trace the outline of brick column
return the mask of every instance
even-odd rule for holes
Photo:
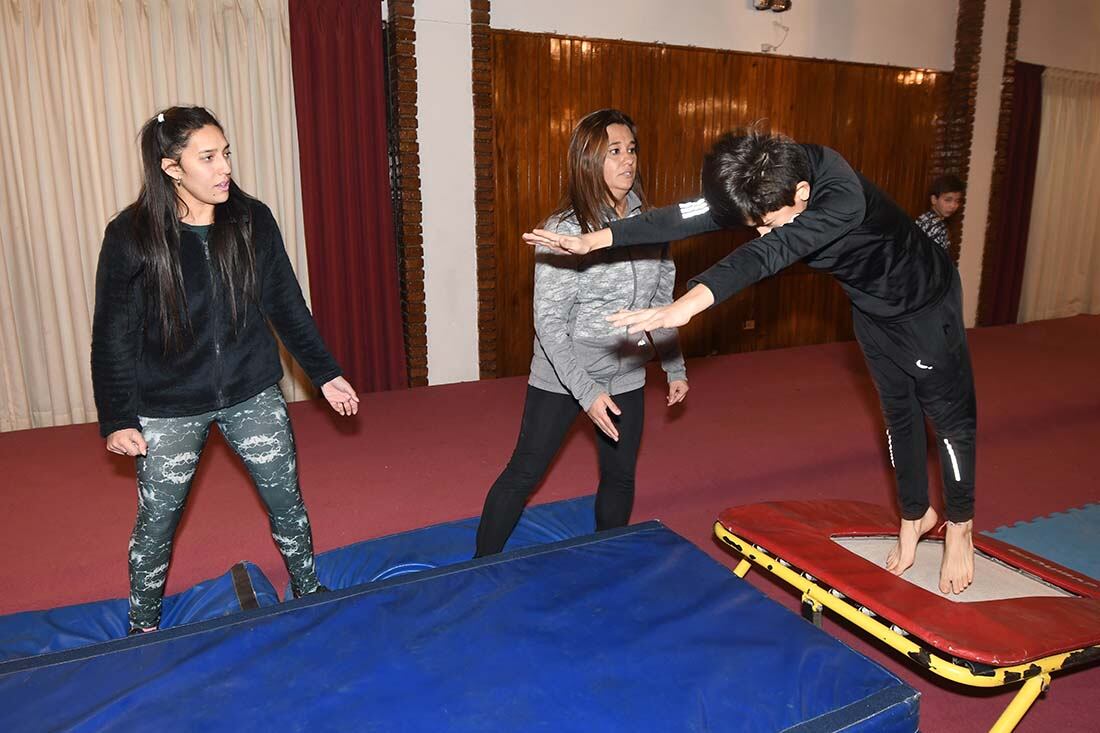
[[[496,244],[494,158],[494,134],[492,96],[492,52],[489,23],[490,15],[490,0],[471,0],[472,84],[474,119],[475,194],[476,224],[476,256],[477,260],[479,372],[481,379],[499,377],[497,357],[497,333],[495,299],[497,279],[495,249]]]
[[[425,308],[421,186],[419,171],[419,148],[417,140],[417,75],[413,10],[414,0],[389,0],[387,26],[390,113],[391,121],[390,159],[393,170],[396,237],[401,285],[401,298],[409,387],[427,386],[426,312]]]
[[[1000,103],[1000,110],[991,183],[986,233],[983,249],[982,272],[978,297],[977,326],[989,325],[991,304],[988,296],[983,298],[983,292],[994,288],[994,280],[1001,265],[1002,250],[998,241],[999,229],[997,224],[1000,220],[1004,204],[1002,196],[1007,166],[1010,128],[1012,120],[1021,0],[1011,0]]]
[[[955,43],[955,60],[944,117],[940,122],[940,129],[932,166],[932,175],[955,174],[967,182],[973,133],[984,18],[985,0],[960,0]],[[953,261],[958,262],[965,203],[958,213],[949,220]]]

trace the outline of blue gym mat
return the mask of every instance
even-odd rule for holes
[[[0,731],[228,731],[273,729],[283,731],[547,731],[850,731],[911,732],[917,729],[919,694],[891,674],[771,600],[684,539],[654,521],[640,525],[411,574],[228,617],[61,653],[0,664]]]
[[[331,589],[341,589],[471,560],[474,554],[479,517],[472,517],[359,542],[319,554],[316,558],[316,567],[320,583]],[[596,496],[588,495],[526,508],[505,547],[506,551],[592,534],[595,530],[594,505]],[[283,597],[291,597],[288,584]]]
[[[357,543],[317,555],[317,567],[320,580],[330,588],[339,589],[465,561],[472,557],[479,518],[475,517]],[[73,649],[126,636],[127,626],[127,599],[112,599],[0,616],[0,661]],[[202,582],[185,591],[165,598],[161,625],[164,629],[235,613],[254,606],[270,606],[280,601],[272,584],[255,565],[244,561],[222,576]],[[527,508],[505,549],[513,549],[591,534],[594,530],[594,494]],[[289,585],[283,597],[290,597]]]
[[[0,661],[9,660],[77,648],[126,636],[128,603],[127,599],[112,599],[43,610],[30,611],[0,616]],[[183,592],[165,597],[162,612],[162,629],[220,617],[250,608],[274,605],[279,602],[277,591],[259,569],[250,563],[241,562],[221,576],[204,581]]]
[[[1100,502],[999,528],[986,534],[1100,581]]]

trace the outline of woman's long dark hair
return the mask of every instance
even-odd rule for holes
[[[136,254],[143,265],[147,313],[159,322],[165,352],[182,350],[191,331],[187,311],[180,260],[180,209],[183,204],[172,179],[162,168],[162,159],[167,158],[177,161],[195,131],[209,125],[224,131],[217,119],[204,107],[170,107],[149,119],[139,133],[143,175],[142,186],[137,199],[128,209],[132,214]],[[212,267],[224,287],[223,295],[230,305],[231,321],[235,329],[246,311],[243,306],[256,297],[255,257],[249,209],[251,198],[231,180],[228,200],[215,206],[214,222],[208,241]]]
[[[588,114],[576,125],[571,138],[567,160],[567,190],[559,206],[549,218],[574,215],[583,233],[602,229],[606,224],[606,215],[612,195],[604,177],[604,166],[608,145],[607,126],[619,123],[628,127],[637,142],[637,133],[633,119],[617,109],[602,109]],[[636,167],[632,191],[640,198],[643,209],[649,208],[644,192],[640,175]]]

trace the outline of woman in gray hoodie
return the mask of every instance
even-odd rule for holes
[[[501,552],[525,506],[563,442],[578,413],[583,410],[595,425],[600,476],[595,509],[597,531],[627,524],[633,504],[636,460],[644,421],[645,363],[657,355],[668,378],[668,406],[682,402],[689,388],[675,328],[632,336],[608,323],[606,316],[615,312],[670,304],[676,272],[666,244],[618,250],[606,249],[584,256],[558,253],[542,246],[536,249],[534,296],[535,343],[528,389],[517,445],[509,462],[487,494],[477,536],[477,557]],[[633,121],[619,110],[605,109],[588,114],[574,129],[568,153],[568,193],[543,228],[574,235],[602,229],[610,221],[634,216],[648,208],[637,172],[636,131]]]

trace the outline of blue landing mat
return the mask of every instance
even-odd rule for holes
[[[320,582],[330,589],[341,589],[467,561],[473,557],[479,517],[472,517],[355,543],[316,555],[316,567]],[[507,551],[589,535],[595,531],[594,507],[595,495],[589,495],[526,508],[505,547]],[[283,597],[290,597],[288,584]]]
[[[348,545],[317,556],[318,576],[328,587],[339,589],[469,560],[473,553],[478,518],[476,517]],[[127,627],[127,599],[113,599],[0,616],[0,661],[68,650],[126,636]],[[202,582],[184,592],[164,598],[162,629],[209,619],[240,611],[253,605],[236,596],[234,577],[239,584],[245,572],[250,588],[241,587],[243,598],[253,597],[259,607],[279,603],[278,593],[257,566],[243,561],[225,575]],[[513,549],[591,534],[594,530],[594,495],[527,508],[506,548]],[[290,597],[289,585],[283,597]]]
[[[128,600],[114,599],[0,616],[0,661],[4,661],[82,647],[87,645],[125,637],[128,629]],[[220,617],[249,608],[274,605],[279,602],[277,592],[258,567],[246,562],[237,564],[222,576],[204,581],[183,592],[165,597],[162,612],[162,629]]]
[[[403,732],[570,731],[868,731],[912,733],[917,727],[919,694],[894,676],[768,598],[682,538],[655,522],[428,571],[149,635],[120,640],[77,651],[0,664],[0,731],[237,731],[242,730]]]
[[[984,533],[995,538],[1094,578],[1100,581],[1100,504],[1090,504],[1083,507],[1056,513],[1027,522],[1021,522]]]

